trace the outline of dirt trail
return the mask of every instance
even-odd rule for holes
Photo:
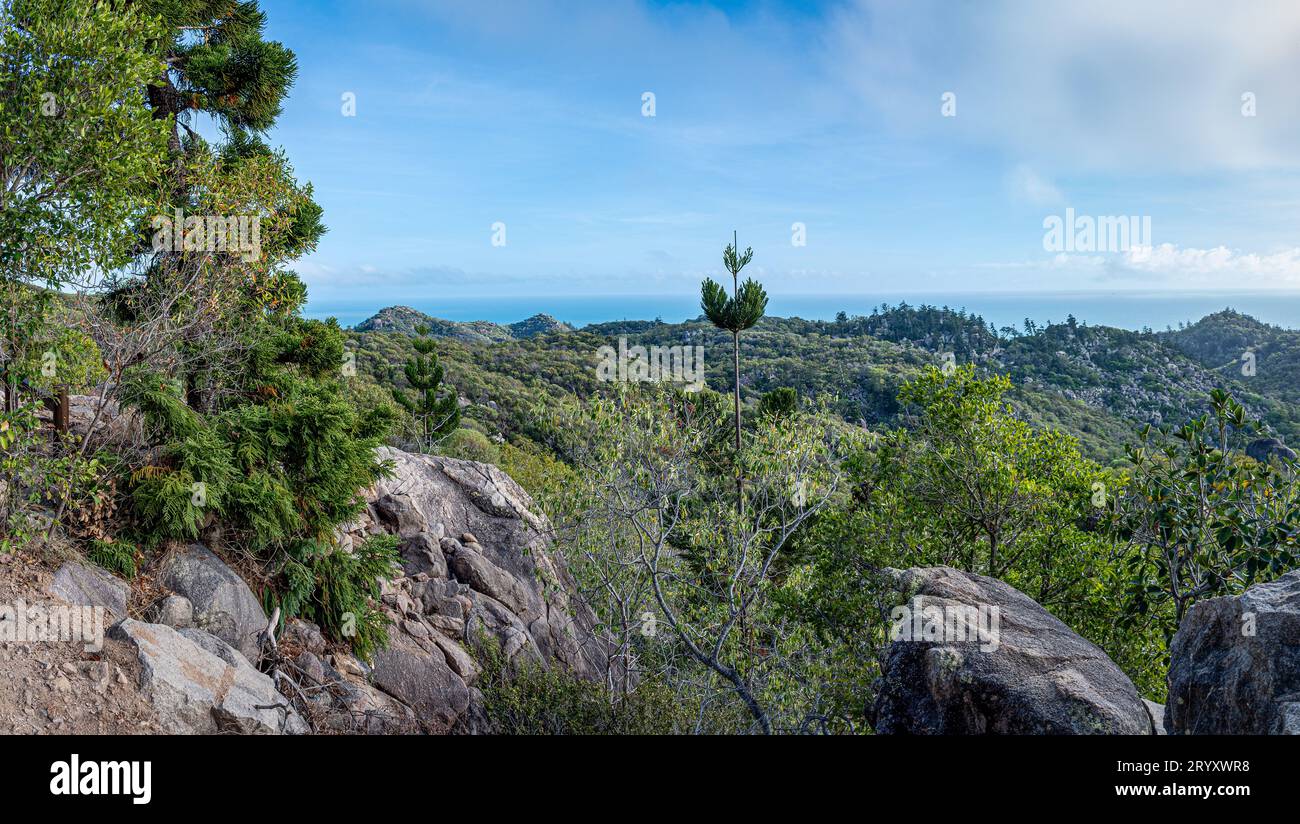
[[[139,734],[162,733],[155,712],[137,691],[139,664],[131,650],[121,642],[106,638],[100,653],[86,652],[81,641],[0,642],[0,734]],[[59,603],[47,592],[53,573],[45,563],[25,553],[0,554],[0,605],[12,607],[16,604],[55,606]]]

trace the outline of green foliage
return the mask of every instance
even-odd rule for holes
[[[286,586],[279,604],[287,615],[300,615],[316,623],[331,637],[350,641],[353,651],[364,660],[370,660],[374,652],[388,644],[387,619],[375,605],[381,593],[379,580],[392,578],[401,567],[396,537],[383,534],[372,536],[348,552],[312,541],[304,541],[292,548],[285,570]]]
[[[43,331],[28,338],[30,342],[24,357],[12,365],[12,374],[39,395],[47,397],[54,396],[61,387],[73,393],[85,392],[95,386],[107,376],[100,350],[93,339],[79,329],[69,326],[54,326],[47,322]]]
[[[169,68],[166,87],[156,87],[150,95],[161,116],[171,115],[183,118],[195,111],[210,114],[231,130],[245,129],[260,132],[270,129],[281,110],[281,102],[297,75],[295,55],[279,43],[262,40],[266,19],[255,0],[148,0],[141,5],[164,18],[172,28],[172,37],[160,39],[168,45],[165,54]],[[201,28],[206,36],[195,40],[190,33]]]
[[[761,416],[776,417],[788,417],[796,411],[798,406],[798,399],[797,392],[791,387],[779,387],[764,394],[760,399],[758,411]]]
[[[1274,578],[1300,563],[1296,542],[1300,526],[1300,497],[1294,481],[1295,465],[1280,467],[1259,463],[1231,450],[1259,430],[1242,405],[1221,389],[1211,392],[1211,412],[1176,428],[1142,429],[1140,445],[1129,450],[1134,469],[1127,494],[1121,501],[1112,524],[1118,536],[1134,548],[1127,565],[1130,574],[1131,622],[1168,602],[1173,605],[1164,627],[1170,635],[1194,600],[1239,592],[1253,583]]]
[[[23,405],[11,411],[0,410],[0,472],[4,482],[0,490],[0,552],[9,552],[23,545],[33,537],[36,531],[31,519],[31,510],[41,503],[48,486],[43,463],[38,457],[41,437],[35,405]]]
[[[823,419],[805,415],[783,423],[761,420],[736,460],[726,444],[731,409],[714,393],[687,393],[660,386],[620,386],[612,398],[597,398],[587,405],[553,410],[570,434],[575,469],[569,504],[554,509],[570,547],[567,557],[579,585],[620,650],[656,671],[681,673],[676,685],[704,728],[725,721],[725,729],[769,731],[799,725],[813,700],[803,689],[788,690],[790,655],[798,655],[802,631],[773,611],[775,564],[793,534],[823,506],[837,483],[838,432]],[[736,472],[744,478],[745,506],[736,506]],[[654,643],[645,641],[647,621],[654,623]]]
[[[810,625],[818,641],[833,652],[827,699],[830,715],[860,727],[865,721],[863,695],[869,692],[884,642],[882,618],[894,595],[879,575],[881,568],[946,565],[1005,580],[1043,605],[1121,662],[1148,695],[1162,695],[1164,638],[1147,624],[1135,623],[1119,632],[1116,627],[1123,587],[1118,574],[1124,550],[1100,533],[1099,520],[1119,484],[1111,474],[1083,458],[1069,436],[1032,429],[1002,399],[1011,386],[1005,377],[980,378],[968,365],[946,374],[933,367],[902,388],[900,399],[909,428],[890,431],[848,459],[850,495],[822,514],[801,541],[797,551],[811,558],[809,568],[796,572],[781,600],[790,613]]]
[[[486,435],[474,429],[460,428],[449,434],[438,446],[438,451],[445,456],[485,463],[495,463],[499,460],[500,452],[498,445],[493,443]]]
[[[483,693],[483,708],[491,734],[508,735],[664,735],[689,733],[696,720],[690,710],[660,681],[647,681],[628,693],[613,693],[602,683],[577,679],[558,669],[544,670],[531,663],[511,668],[494,641],[478,645],[483,670],[476,685]]]
[[[138,571],[138,548],[128,542],[103,540],[94,540],[91,544],[86,556],[92,563],[128,579],[134,578]]]
[[[701,306],[706,316],[716,327],[735,333],[752,328],[762,318],[767,302],[767,296],[761,284],[749,278],[740,285],[734,295],[728,295],[724,287],[707,277],[702,285]],[[748,249],[744,261],[751,256]]]
[[[0,167],[9,171],[0,194],[0,278],[58,287],[96,268],[103,272],[127,262],[132,239],[129,225],[145,209],[166,138],[166,124],[153,120],[141,101],[141,91],[159,70],[149,48],[165,31],[160,21],[135,6],[55,0],[0,0]]]
[[[405,363],[404,373],[409,391],[393,387],[393,396],[411,415],[417,427],[418,443],[422,450],[427,450],[440,439],[455,431],[460,423],[459,399],[454,390],[446,396],[439,397],[444,371],[438,360],[433,340],[427,337],[429,329],[423,326],[417,329],[419,335],[412,343],[418,353]]]

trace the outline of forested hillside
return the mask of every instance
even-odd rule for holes
[[[1296,363],[1300,363],[1300,334],[1270,327],[1229,311],[1211,316],[1177,332],[1159,334],[1090,326],[1070,318],[1065,323],[994,331],[981,318],[942,307],[881,306],[871,315],[828,322],[766,317],[744,338],[741,351],[750,367],[742,377],[742,398],[755,405],[762,394],[781,387],[792,387],[802,399],[820,402],[849,423],[872,426],[897,422],[899,386],[929,365],[972,363],[983,372],[1008,375],[1013,385],[1008,397],[1026,422],[1075,435],[1087,456],[1105,463],[1121,462],[1139,424],[1181,421],[1204,413],[1211,388],[1229,389],[1283,441],[1300,438]],[[593,324],[576,331],[556,330],[519,342],[499,333],[495,345],[460,330],[465,324],[432,327],[450,383],[471,403],[466,414],[496,435],[526,428],[518,413],[541,393],[587,395],[601,390],[593,369],[596,350],[626,337],[628,345],[704,345],[708,386],[726,392],[731,385],[727,335],[702,319],[675,324],[651,321]],[[398,368],[413,351],[406,336],[368,321],[353,334],[361,366],[381,383],[403,383]],[[1258,354],[1255,375],[1243,376],[1241,355],[1249,350]],[[448,324],[420,315],[423,322]]]

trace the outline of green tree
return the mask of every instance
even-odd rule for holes
[[[14,411],[19,403],[19,383],[11,367],[18,361],[41,354],[30,350],[50,309],[53,290],[125,264],[133,241],[131,226],[145,211],[166,134],[162,124],[154,123],[140,103],[145,81],[158,70],[148,48],[164,31],[158,19],[136,8],[113,9],[108,3],[82,3],[65,0],[0,0],[0,239],[0,366],[5,372],[7,410]]]
[[[774,572],[777,558],[804,523],[825,505],[836,489],[839,441],[828,421],[809,416],[783,422],[759,420],[738,464],[748,480],[751,505],[746,515],[734,506],[731,467],[716,462],[717,436],[731,428],[726,409],[698,396],[661,387],[618,387],[610,398],[598,397],[583,409],[558,409],[574,442],[573,504],[561,509],[571,541],[574,574],[613,638],[618,653],[612,657],[636,673],[666,672],[699,718],[696,728],[751,729],[765,733],[796,728],[809,707],[788,697],[792,667],[807,653],[800,628],[776,615]],[[717,692],[730,694],[735,702],[716,702]]]
[[[1162,603],[1172,603],[1172,622],[1165,626],[1171,636],[1191,604],[1200,599],[1239,592],[1256,581],[1271,579],[1295,567],[1299,559],[1296,544],[1300,521],[1300,497],[1294,481],[1296,466],[1275,467],[1246,457],[1238,450],[1258,429],[1241,404],[1222,389],[1211,392],[1209,413],[1175,428],[1153,430],[1149,425],[1140,432],[1140,444],[1129,448],[1133,476],[1112,523],[1117,535],[1134,549],[1129,561],[1131,619],[1157,610]]]
[[[710,278],[703,281],[701,306],[706,316],[717,328],[727,331],[732,335],[733,348],[734,445],[738,461],[741,449],[741,403],[739,353],[740,333],[753,327],[764,315],[768,298],[762,286],[751,278],[740,284],[738,278],[740,271],[753,259],[753,248],[747,248],[743,254],[738,253],[738,245],[733,233],[733,244],[727,246],[723,254],[724,266],[733,278],[733,293],[728,295],[725,288]],[[738,507],[744,509],[743,477],[738,474],[736,480]]]
[[[1119,484],[1109,473],[1082,457],[1072,437],[1032,428],[1003,400],[1011,385],[1004,376],[981,377],[968,364],[947,374],[933,366],[899,392],[906,425],[874,438],[845,462],[849,493],[823,512],[795,544],[794,555],[810,559],[780,598],[792,615],[806,624],[834,663],[825,670],[827,712],[847,726],[860,727],[886,639],[883,618],[897,597],[885,568],[945,565],[1001,579],[1024,592],[1109,653],[1149,695],[1160,695],[1163,673],[1164,637],[1143,624],[1120,628],[1124,547],[1110,540],[1100,523]]]
[[[460,421],[459,399],[454,391],[442,397],[439,396],[444,372],[436,354],[434,338],[429,337],[429,326],[417,326],[417,336],[412,342],[417,353],[405,363],[404,373],[411,392],[396,387],[392,390],[394,398],[412,415],[416,425],[421,449],[428,450],[439,440],[456,430]]]
[[[795,413],[798,407],[798,398],[796,390],[790,387],[779,387],[766,393],[760,398],[759,409],[760,416],[769,417],[787,417]]]
[[[280,43],[263,39],[266,17],[256,0],[142,0],[139,5],[165,20],[170,30],[161,39],[165,69],[156,71],[148,86],[149,101],[158,119],[166,121],[173,130],[173,149],[181,147],[180,130],[197,137],[190,124],[196,114],[208,114],[218,119],[227,129],[263,132],[271,128],[281,111],[281,104],[297,75],[295,54]]]

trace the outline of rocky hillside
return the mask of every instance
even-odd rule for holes
[[[524,320],[505,325],[484,321],[458,322],[433,317],[407,306],[396,306],[383,309],[354,328],[359,332],[392,332],[411,335],[416,333],[419,327],[427,327],[432,336],[479,343],[520,340],[553,333],[572,331],[572,327],[546,314],[538,314]]]
[[[367,511],[336,534],[336,551],[347,552],[369,535],[387,533],[399,537],[403,568],[384,584],[380,609],[390,618],[389,644],[369,661],[358,660],[347,646],[328,642],[317,627],[294,618],[275,628],[245,575],[238,546],[174,545],[130,583],[78,560],[68,561],[52,576],[34,562],[26,579],[16,572],[24,556],[3,556],[9,582],[26,582],[25,588],[8,592],[8,603],[102,606],[108,635],[102,652],[83,652],[79,645],[24,644],[0,657],[0,725],[4,732],[61,731],[116,732],[158,729],[176,733],[480,732],[488,725],[476,683],[487,650],[496,648],[509,669],[526,664],[591,680],[604,673],[608,660],[593,633],[595,618],[580,598],[562,559],[551,551],[549,523],[522,488],[491,465],[407,453],[385,446],[375,458],[392,463],[392,475],[367,492]]]

